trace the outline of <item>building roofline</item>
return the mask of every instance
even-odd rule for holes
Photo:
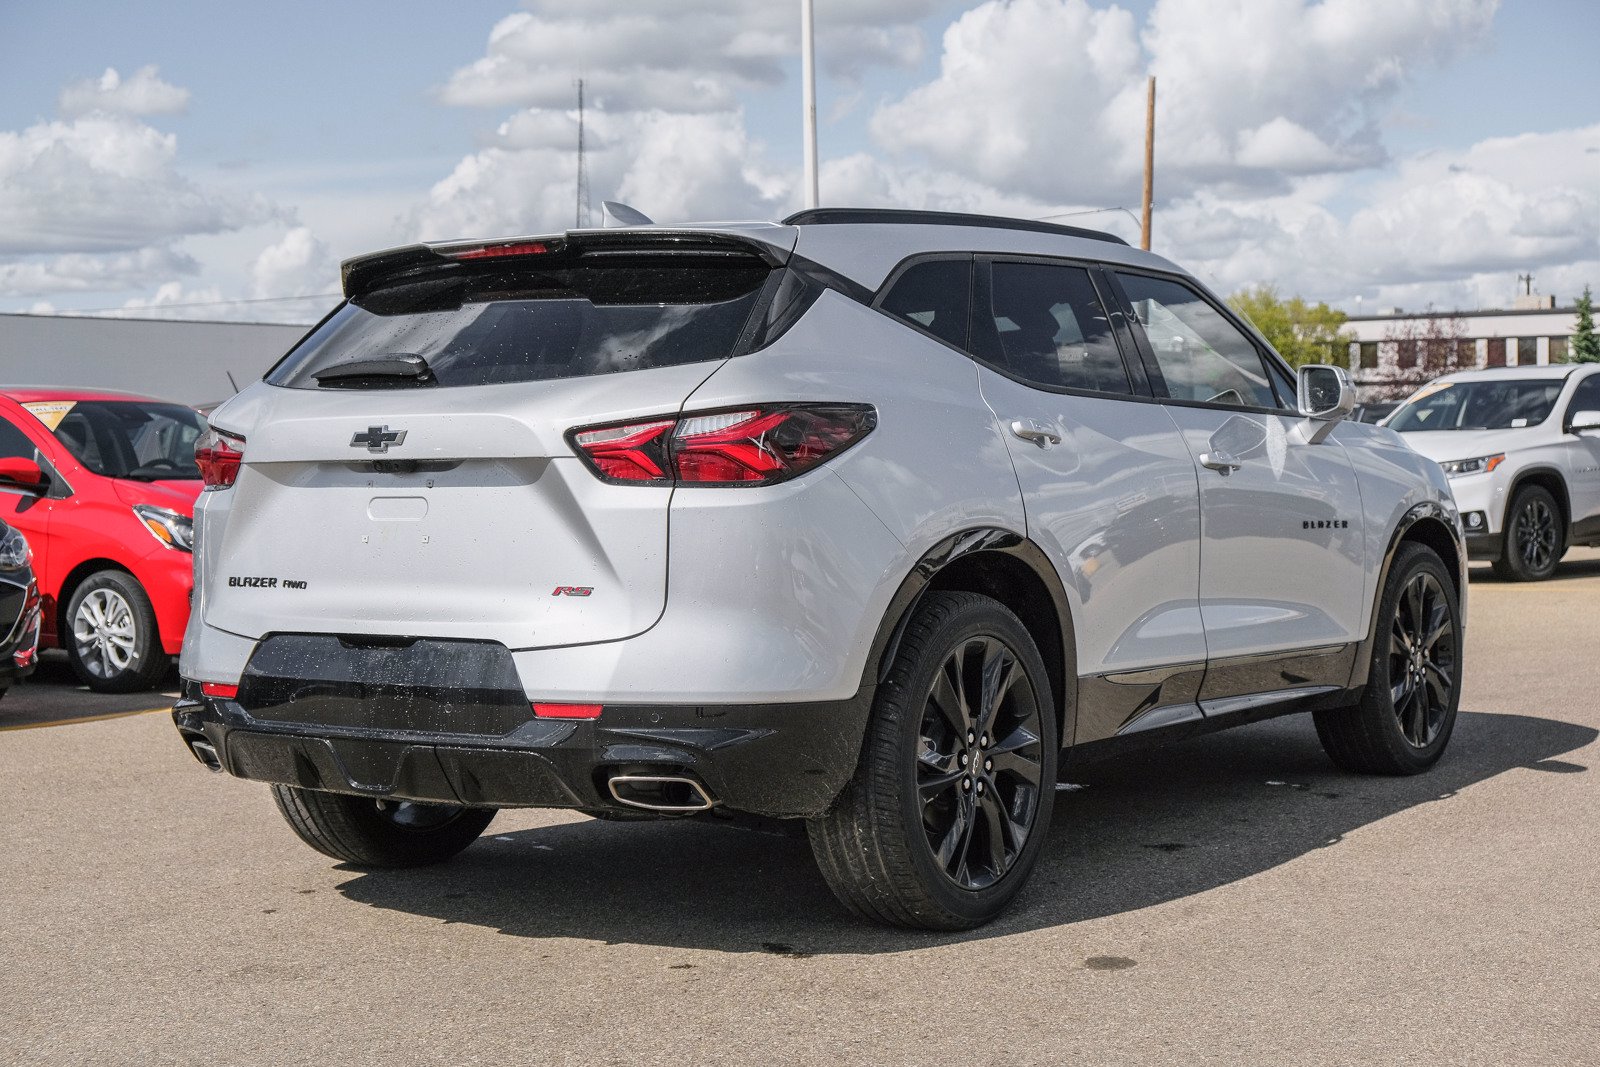
[[[0,312],[0,318],[15,319],[94,321],[101,321],[192,325],[262,326],[308,329],[316,322],[277,322],[187,319],[107,314],[81,314],[61,313],[41,314],[25,312]]]
[[[1397,314],[1347,315],[1346,322],[1379,322],[1444,318],[1465,318],[1573,314],[1577,311],[1575,306],[1553,308],[1460,310],[1438,310]]]

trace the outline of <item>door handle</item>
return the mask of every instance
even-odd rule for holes
[[[1199,461],[1202,466],[1217,471],[1225,477],[1234,471],[1241,469],[1243,464],[1229,453],[1221,451],[1202,453],[1199,457]]]
[[[1048,448],[1061,442],[1061,437],[1053,432],[1042,427],[1035,420],[1015,420],[1011,422],[1010,429],[1014,436],[1038,445],[1042,448]]]

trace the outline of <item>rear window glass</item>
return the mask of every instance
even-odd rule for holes
[[[882,311],[915,323],[934,335],[959,348],[966,348],[970,301],[971,259],[935,260],[914,265],[903,273],[882,301]]]
[[[542,269],[448,269],[378,288],[343,305],[266,377],[271,384],[315,389],[322,373],[323,387],[464,386],[570,378],[723,359],[733,354],[772,269],[752,256],[698,258],[651,256],[613,258],[591,265],[582,262]],[[427,379],[366,377],[333,381],[326,372],[356,361],[407,361],[415,367],[415,356],[426,362]]]

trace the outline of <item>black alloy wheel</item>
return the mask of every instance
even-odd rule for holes
[[[1367,774],[1408,775],[1427,770],[1445,753],[1456,723],[1463,663],[1463,630],[1455,581],[1445,561],[1431,548],[1416,542],[1404,542],[1391,563],[1375,618],[1366,681],[1357,704],[1317,710],[1313,716],[1318,737],[1332,762],[1347,770]]]
[[[1391,629],[1389,675],[1392,705],[1403,736],[1415,748],[1424,749],[1437,737],[1452,701],[1456,683],[1456,630],[1451,606],[1437,577],[1426,570],[1412,576],[1402,591]]]
[[[1040,705],[1014,653],[995,636],[979,635],[950,651],[928,692],[919,732],[917,779],[925,838],[941,871],[964,890],[979,890],[995,884],[1012,868],[1025,847],[1039,806],[1042,770]]]
[[[1496,572],[1508,580],[1525,581],[1543,580],[1552,576],[1565,548],[1561,510],[1550,492],[1541,486],[1526,486],[1517,492],[1507,513],[1508,518],[1502,555],[1495,565]]]
[[[1047,840],[1055,796],[1059,726],[1050,677],[1030,632],[1007,606],[990,597],[969,592],[925,592],[905,626],[887,676],[877,688],[856,771],[830,809],[807,823],[808,836],[821,873],[839,900],[863,918],[902,926],[943,930],[967,930],[996,918],[1022,889]]]

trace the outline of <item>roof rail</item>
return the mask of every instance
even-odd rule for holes
[[[977,227],[1049,233],[1126,245],[1127,241],[1107,232],[1040,221],[954,212],[866,208],[815,208],[801,211],[781,221],[788,226],[851,224],[859,225],[874,224],[930,225]]]

